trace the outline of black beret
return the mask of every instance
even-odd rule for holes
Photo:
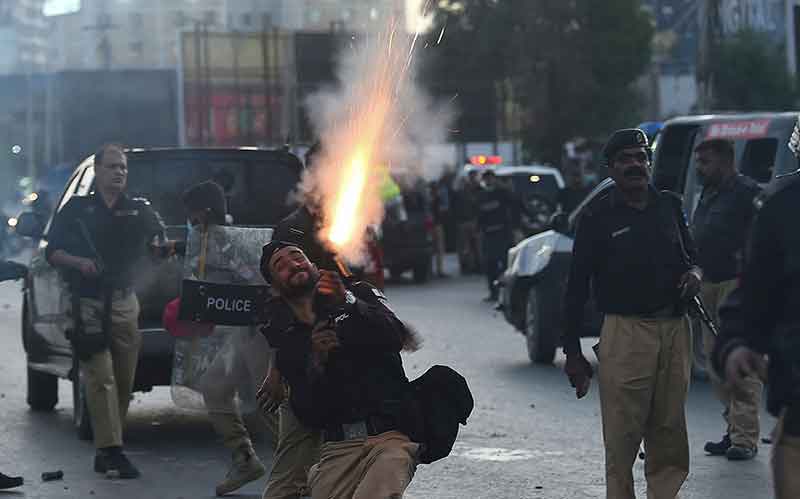
[[[214,181],[205,181],[192,186],[183,193],[183,202],[188,211],[209,211],[214,219],[213,222],[221,225],[225,223],[225,216],[227,212],[227,205],[223,188]]]
[[[273,240],[262,247],[262,253],[260,261],[260,270],[263,277],[267,283],[271,283],[271,274],[269,268],[269,262],[273,255],[278,251],[283,248],[291,246],[297,246],[297,244],[290,241],[280,240]]]
[[[621,150],[628,148],[640,147],[649,148],[649,144],[647,136],[643,130],[636,128],[618,130],[613,134],[603,148],[602,155],[608,167],[616,154]]]

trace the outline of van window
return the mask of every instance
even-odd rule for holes
[[[244,156],[225,158],[163,158],[129,155],[128,193],[134,197],[143,197],[149,200],[168,226],[184,225],[187,217],[182,200],[183,192],[194,184],[211,179],[223,186],[228,204],[228,211],[236,225],[260,226],[274,225],[291,212],[288,193],[294,189],[299,179],[299,173],[293,165],[277,157],[272,161],[267,156],[250,159]]]
[[[775,165],[778,142],[777,138],[761,138],[747,141],[744,150],[739,168],[740,172],[760,183],[768,183],[772,178]]]
[[[686,175],[686,167],[692,155],[692,145],[699,127],[698,125],[670,125],[664,129],[660,136],[655,156],[654,173],[653,183],[658,190],[669,190],[682,193]]]

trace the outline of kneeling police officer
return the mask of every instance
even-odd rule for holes
[[[276,359],[280,372],[289,384],[289,402],[298,419],[308,427],[322,429],[324,440],[319,463],[312,468],[308,478],[314,499],[342,498],[355,499],[400,497],[410,482],[418,462],[419,445],[412,437],[420,424],[413,409],[411,385],[403,369],[400,350],[416,348],[416,337],[388,307],[383,293],[366,284],[357,284],[347,290],[337,272],[318,270],[296,244],[275,240],[263,248],[262,272],[290,312],[284,328],[270,327],[270,343],[277,348]]]

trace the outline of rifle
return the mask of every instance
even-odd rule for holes
[[[719,336],[719,331],[700,296],[696,294],[688,303],[688,307],[690,315],[697,317],[701,320],[715,337]],[[681,251],[681,257],[686,265],[691,268],[693,264],[687,252],[682,232],[678,223],[677,216],[672,217]]]

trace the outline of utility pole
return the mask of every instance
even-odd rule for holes
[[[698,13],[700,32],[698,47],[696,76],[698,85],[698,106],[700,112],[709,112],[713,104],[714,73],[713,68],[714,58],[721,39],[720,0],[700,0],[700,6]]]

